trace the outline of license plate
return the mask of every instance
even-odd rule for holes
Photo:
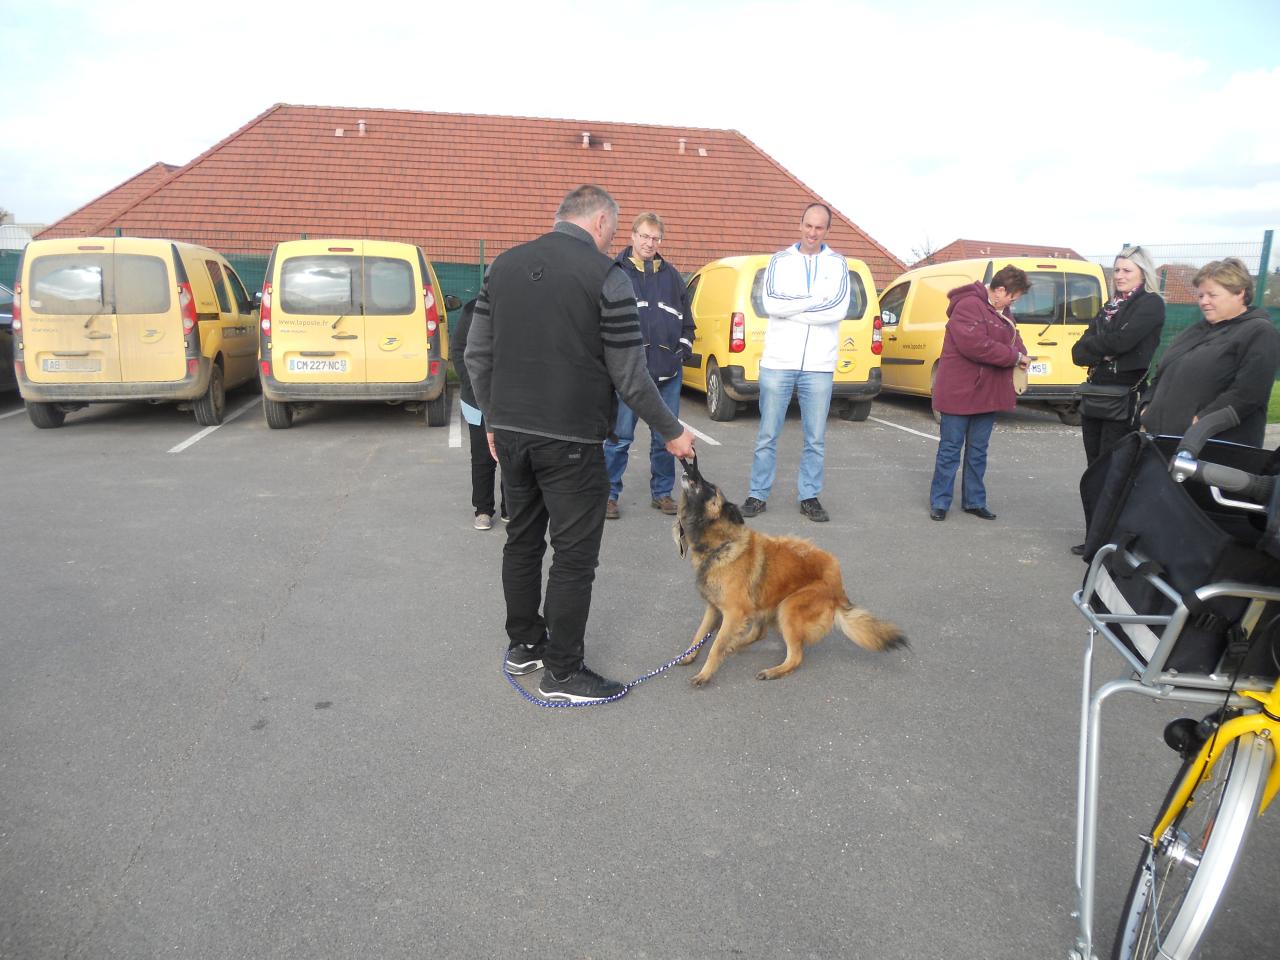
[[[344,358],[340,359],[318,358],[310,358],[288,357],[287,362],[287,370],[291,373],[346,373],[348,369],[348,360]]]
[[[1032,362],[1029,367],[1029,374],[1032,376],[1044,377],[1049,375],[1051,365],[1047,362]]]
[[[99,372],[101,368],[101,360],[96,358],[43,358],[42,363],[42,371],[47,372]]]

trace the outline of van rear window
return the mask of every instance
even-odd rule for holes
[[[866,291],[860,276],[850,269],[849,274],[849,287],[850,293],[849,306],[844,319],[849,320],[859,319],[864,315],[867,305]],[[767,268],[761,268],[756,274],[753,282],[751,298],[753,309],[758,317],[766,317],[762,294],[765,274]]]
[[[170,306],[170,285],[167,265],[161,258],[142,255],[81,252],[75,254],[49,255],[36,258],[31,265],[31,292],[26,306],[36,314],[88,315],[103,313],[134,314],[166,313]]]
[[[401,315],[413,312],[417,300],[414,288],[412,267],[407,261],[391,258],[332,255],[291,257],[282,264],[280,302],[283,312],[301,315]]]
[[[1080,274],[1028,271],[1031,289],[1012,305],[1011,310],[1018,323],[1037,324],[1086,324],[1100,311],[1102,291],[1097,278]]]

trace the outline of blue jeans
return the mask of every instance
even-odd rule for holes
[[[941,417],[940,436],[930,494],[930,508],[948,510],[953,500],[955,474],[961,460],[961,451],[963,446],[962,505],[964,509],[986,508],[987,502],[984,480],[988,447],[995,421],[995,413],[957,415],[942,413]]]
[[[623,487],[622,478],[626,468],[638,418],[635,412],[619,398],[614,431],[618,442],[606,440],[604,444],[605,462],[610,484],[610,500],[618,501]],[[674,487],[674,458],[665,448],[666,443],[658,433],[650,429],[650,484],[652,500],[671,495]],[[678,416],[682,376],[678,374],[670,379],[654,382],[664,402],[673,415]]]
[[[792,370],[778,370],[760,367],[760,421],[752,463],[749,496],[767,502],[776,474],[776,443],[785,421],[787,410],[794,390],[799,399],[804,441],[797,484],[799,500],[816,498],[822,490],[826,426],[833,386],[833,373]]]

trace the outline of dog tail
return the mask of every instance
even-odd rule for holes
[[[866,610],[851,603],[847,604],[836,609],[835,620],[841,631],[856,644],[868,650],[875,652],[898,648],[905,648],[909,646],[907,638],[895,624],[875,617]]]

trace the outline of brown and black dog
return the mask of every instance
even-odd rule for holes
[[[847,599],[837,558],[808,541],[797,537],[767,535],[748,529],[737,506],[726,499],[719,488],[700,477],[695,463],[685,465],[677,522],[673,531],[682,557],[688,554],[694,568],[698,590],[708,605],[693,643],[719,628],[702,669],[691,680],[696,687],[708,683],[726,656],[760,639],[771,625],[777,625],[787,647],[784,661],[757,674],[759,680],[777,679],[795,670],[802,661],[804,647],[818,642],[836,626],[857,645],[876,652],[908,645],[906,638],[895,624],[880,620]],[[686,665],[696,660],[696,652],[680,661]]]

